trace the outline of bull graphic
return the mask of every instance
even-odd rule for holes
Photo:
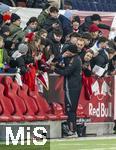
[[[94,95],[95,96],[100,96],[101,94],[102,98],[97,98],[101,100],[102,100],[104,96],[109,95],[111,97],[112,96],[111,93],[111,89],[108,84],[104,81],[103,82],[101,87],[101,91],[100,88],[100,86],[98,81],[94,81],[96,82],[92,85],[92,92]]]

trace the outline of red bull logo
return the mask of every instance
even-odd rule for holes
[[[93,97],[94,95],[99,101],[100,102],[93,104],[95,103],[89,103],[89,115],[92,116],[104,118],[105,116],[105,118],[110,117],[112,117],[113,113],[112,115],[112,110],[113,106],[111,102],[109,102],[110,98],[108,98],[112,96],[111,92],[111,88],[105,80],[104,79],[102,83],[97,81],[97,79],[92,86]],[[108,100],[107,102],[106,104],[106,100]]]
[[[97,97],[98,100],[103,100],[104,97],[108,95],[109,96],[111,97],[112,96],[111,92],[111,88],[110,87],[106,82],[107,81],[103,81],[102,86],[101,84],[101,88],[100,86],[98,82],[99,81],[95,81],[93,85],[92,84],[92,89],[93,95]]]
[[[98,106],[94,107],[92,103],[89,103],[89,114],[90,116],[101,117],[112,117],[112,103],[110,103],[112,102],[108,103],[108,107],[106,107],[104,103],[100,103],[99,101]]]

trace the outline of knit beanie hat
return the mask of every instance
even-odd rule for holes
[[[20,16],[14,13],[13,13],[11,17],[11,22],[15,22],[17,20],[21,19]]]
[[[1,14],[5,12],[10,10],[10,7],[9,6],[5,4],[0,2],[0,12]]]
[[[100,31],[99,27],[95,24],[91,24],[89,27],[89,32],[93,32]]]
[[[21,43],[20,45],[19,43],[18,50],[19,52],[23,54],[23,53],[27,53],[28,52],[28,48],[27,44]]]

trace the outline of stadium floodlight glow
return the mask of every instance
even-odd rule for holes
[[[27,143],[25,144],[30,145],[33,143],[34,145],[38,145],[42,146],[46,144],[47,140],[46,136],[44,136],[42,135],[47,135],[47,129],[46,131],[45,127],[34,127],[32,132],[30,128],[31,127],[25,127],[27,128],[22,127],[18,127],[20,128],[18,129],[16,137],[14,137],[13,131],[12,127],[6,127],[6,145],[10,145],[12,141],[13,146],[14,145],[18,145],[20,140],[21,145],[24,145],[25,143],[25,134],[26,132],[26,137]],[[41,131],[42,131],[42,133],[37,133]],[[32,139],[31,136],[31,135],[33,135]]]

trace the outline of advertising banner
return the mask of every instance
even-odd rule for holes
[[[106,77],[97,79],[93,77],[92,92],[92,96],[90,100],[86,100],[85,96],[84,95],[84,88],[82,88],[81,94],[79,102],[78,110],[78,114],[81,113],[85,114],[88,117],[90,117],[92,122],[112,122],[114,119],[114,87],[113,83],[114,78],[110,77]],[[79,112],[79,107],[81,108],[81,112]]]
[[[81,117],[85,117],[90,118],[91,122],[112,122],[114,119],[114,103],[116,106],[116,102],[113,102],[116,100],[114,96],[115,96],[115,85],[114,83],[116,82],[114,77],[109,77],[97,78],[93,77],[92,80],[93,80],[92,87],[92,92],[91,99],[89,100],[86,99],[85,94],[84,87],[82,87],[79,103],[77,111],[77,115]],[[48,78],[50,78],[49,85],[50,83],[49,91],[45,91],[44,93],[46,98],[49,103],[53,102],[57,102],[63,104],[64,104],[64,99],[63,82],[63,78],[55,75],[52,75]],[[116,109],[115,111],[115,119],[116,117]]]

